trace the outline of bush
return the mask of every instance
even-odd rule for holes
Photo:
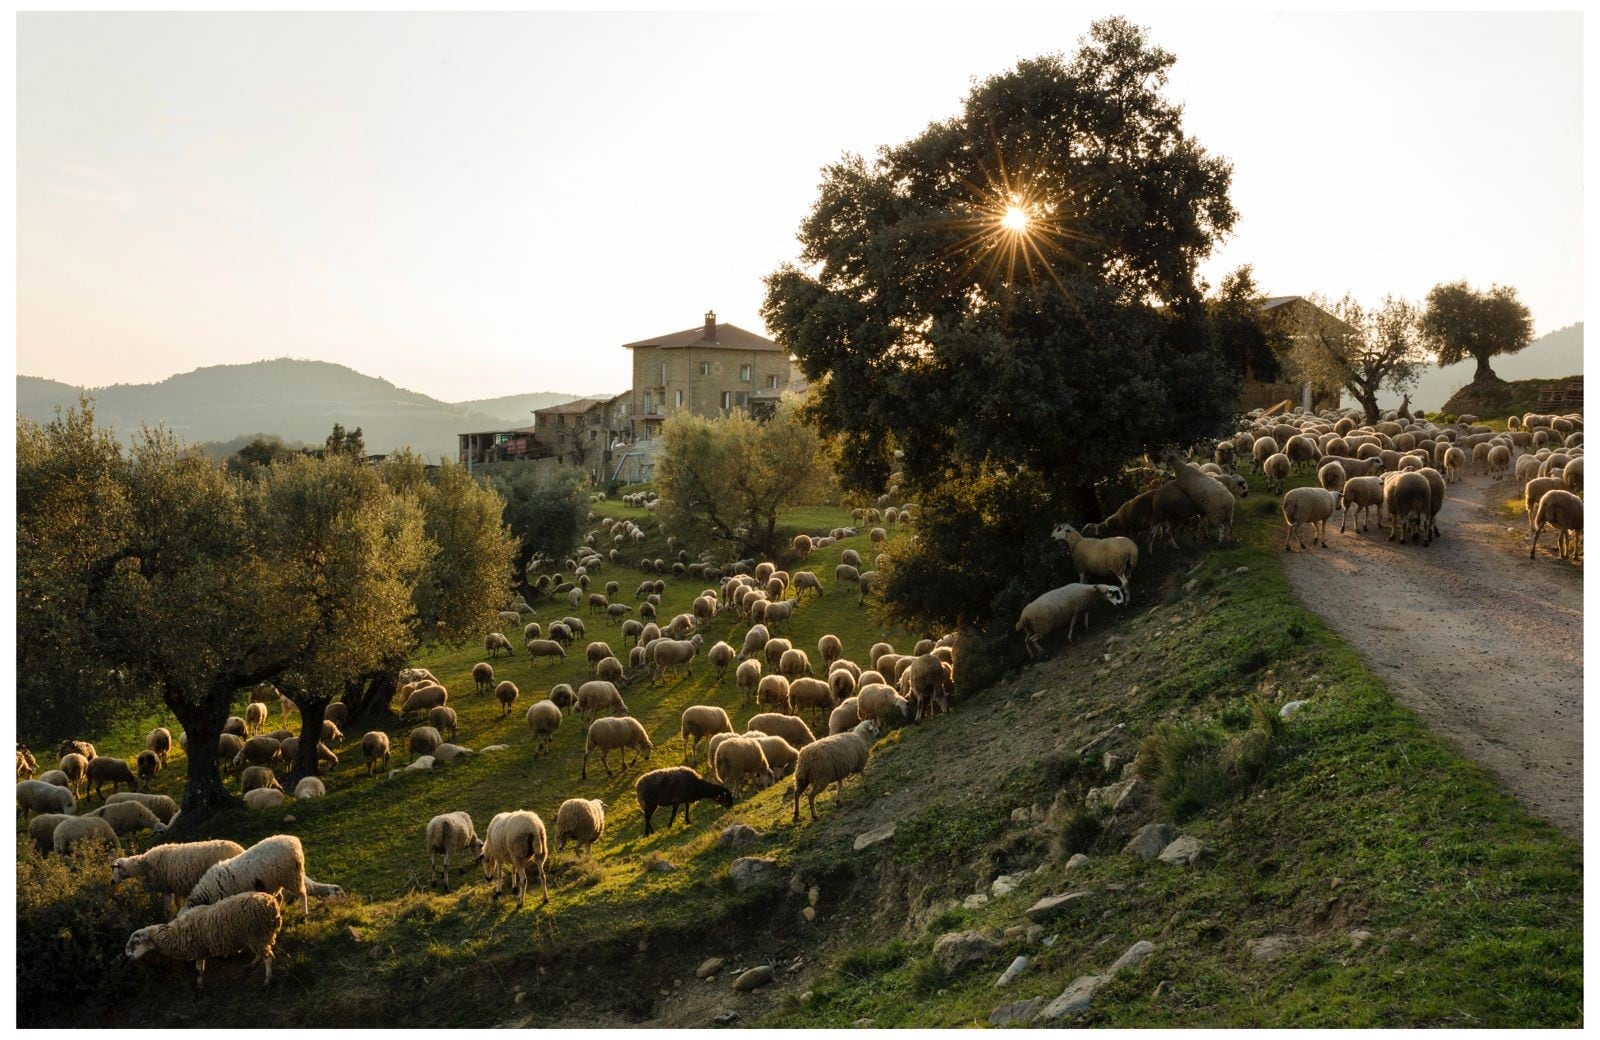
[[[1235,794],[1264,775],[1279,758],[1283,725],[1273,705],[1259,696],[1251,696],[1246,706],[1228,705],[1221,711],[1225,725],[1241,723],[1244,712],[1248,711],[1249,727],[1227,740],[1218,729],[1170,723],[1157,727],[1141,744],[1135,767],[1137,775],[1152,781],[1158,797],[1177,820],[1187,818]]]
[[[16,905],[17,925],[17,990],[18,1026],[39,1028],[54,1025],[56,1010],[78,1011],[91,996],[99,1006],[114,1005],[120,994],[133,994],[148,977],[149,966],[127,962],[124,949],[131,932],[169,918],[164,902],[133,881],[112,887],[105,848],[87,844],[68,856],[40,856],[29,841],[18,845]]]

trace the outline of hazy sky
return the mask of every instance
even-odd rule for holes
[[[450,401],[538,390],[621,391],[630,379],[623,342],[699,324],[703,312],[760,332],[761,277],[796,253],[795,229],[814,201],[819,169],[847,150],[871,153],[955,112],[970,83],[1042,51],[1072,51],[1089,15],[869,15],[815,14],[244,15],[22,14],[18,22],[18,372],[87,385],[149,381],[204,365],[289,355],[334,361]],[[1582,23],[1579,14],[1197,14],[1138,16],[1178,59],[1168,91],[1186,105],[1186,130],[1235,164],[1236,233],[1205,269],[1211,278],[1249,261],[1268,292],[1422,296],[1439,280],[1512,283],[1532,310],[1538,335],[1582,319]]]

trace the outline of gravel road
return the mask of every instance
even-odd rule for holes
[[[1358,652],[1404,704],[1468,756],[1501,777],[1527,808],[1581,838],[1583,801],[1583,676],[1582,566],[1555,559],[1554,537],[1541,536],[1538,560],[1529,561],[1525,521],[1493,512],[1492,503],[1515,495],[1515,483],[1472,476],[1452,485],[1439,520],[1443,536],[1430,547],[1386,542],[1387,530],[1339,534],[1336,524],[1329,524],[1328,547],[1287,554],[1287,573],[1296,594]]]

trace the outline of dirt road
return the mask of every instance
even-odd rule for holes
[[[1288,578],[1299,597],[1360,653],[1369,667],[1386,681],[1397,698],[1464,753],[1502,778],[1526,807],[1581,838],[1583,804],[1582,567],[1554,559],[1554,538],[1541,536],[1538,560],[1528,560],[1528,537],[1507,534],[1508,526],[1525,531],[1525,521],[1493,512],[1493,503],[1515,494],[1515,483],[1473,476],[1451,486],[1439,522],[1442,535],[1431,547],[1386,542],[1387,531],[1338,534],[1336,523],[1329,526],[1328,547],[1286,554]]]

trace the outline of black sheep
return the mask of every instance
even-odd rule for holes
[[[687,824],[690,820],[689,814],[692,803],[704,799],[714,799],[726,808],[732,808],[734,796],[725,786],[705,780],[691,767],[677,766],[653,770],[642,775],[635,784],[637,800],[644,816],[644,836],[653,833],[653,813],[659,807],[670,806],[672,811],[667,826],[672,827],[680,805]]]

